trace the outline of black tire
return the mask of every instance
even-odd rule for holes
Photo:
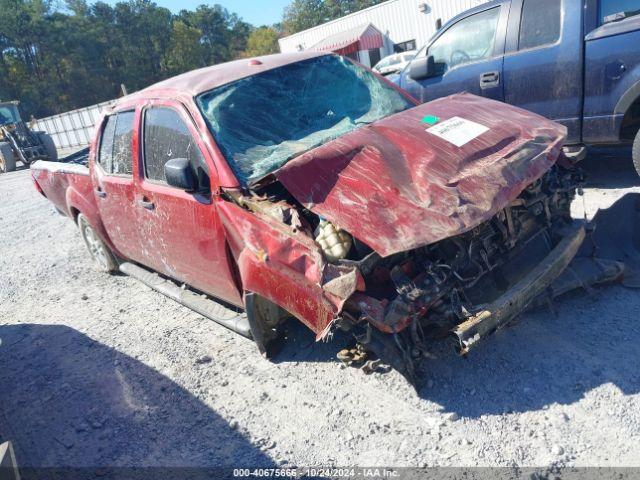
[[[276,356],[282,347],[284,338],[282,327],[283,324],[291,315],[279,306],[259,295],[253,293],[247,292],[244,297],[245,305],[245,309],[251,332],[251,335],[263,357],[270,359]]]
[[[77,220],[77,224],[84,242],[97,268],[101,271],[107,273],[115,273],[118,269],[118,264],[116,258],[109,248],[100,237],[83,214],[79,214]]]
[[[639,176],[640,174],[640,131],[637,132],[633,145],[632,152],[633,163],[638,174]]]
[[[37,135],[45,149],[45,150],[51,161],[58,161],[58,156],[57,149],[53,140],[51,136],[45,132],[37,132]]]
[[[16,162],[14,154],[12,148],[10,144],[3,141],[0,145],[0,173],[11,172],[16,170]]]

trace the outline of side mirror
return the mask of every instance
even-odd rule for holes
[[[176,158],[170,160],[165,164],[164,169],[165,177],[167,182],[170,186],[184,190],[188,192],[193,192],[197,190],[197,181],[189,161],[184,158]]]
[[[414,59],[410,66],[409,77],[414,80],[421,80],[433,77],[437,75],[436,69],[435,58],[431,55],[427,55],[429,56]]]

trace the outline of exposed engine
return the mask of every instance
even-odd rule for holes
[[[402,331],[402,336],[388,335],[394,339],[391,346],[377,346],[374,350],[378,351],[397,347],[405,355],[404,366],[412,364],[410,359],[427,353],[427,340],[446,337],[456,327],[502,294],[542,261],[562,238],[563,231],[571,225],[570,205],[583,180],[581,173],[555,166],[540,179],[525,189],[518,198],[488,221],[463,234],[414,250],[382,259],[374,253],[357,262],[366,281],[366,295],[355,294],[345,307],[345,317],[353,324],[342,327],[366,326],[367,334],[360,337],[363,350],[371,341],[371,324],[379,331],[394,334]]]
[[[581,180],[580,174],[556,166],[528,188],[514,201],[490,220],[461,235],[412,251],[379,260],[373,265],[363,265],[368,294],[381,301],[385,311],[381,326],[389,331],[400,331],[409,320],[424,317],[421,323],[424,333],[430,336],[444,334],[453,326],[466,318],[474,305],[489,302],[521,277],[531,265],[535,265],[557,242],[561,228],[571,221],[569,207]],[[351,303],[352,313],[366,317],[369,313],[360,311],[357,304]],[[519,254],[526,247],[527,254],[523,260]],[[369,319],[376,325],[381,319]]]
[[[379,356],[381,352],[396,352],[385,359],[409,378],[413,377],[413,359],[427,353],[428,340],[451,335],[483,313],[486,306],[504,300],[504,295],[545,261],[576,229],[576,222],[570,216],[570,205],[576,194],[581,193],[582,173],[578,170],[569,170],[557,164],[539,179],[529,186],[514,200],[490,219],[459,235],[422,247],[383,258],[364,243],[301,205],[276,181],[248,194],[235,191],[228,191],[229,200],[249,210],[266,215],[313,239],[334,273],[343,271],[322,286],[324,291],[345,299],[341,313],[330,326],[353,332],[357,338],[356,355],[360,359],[367,350]],[[614,262],[596,276],[603,280],[621,276],[620,266]],[[565,254],[569,263],[584,238],[584,228],[579,226],[581,238],[574,238],[574,250]],[[343,273],[358,271],[364,281],[356,288],[356,276]],[[514,316],[504,313],[502,323]]]

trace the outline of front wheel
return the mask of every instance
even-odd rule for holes
[[[633,163],[638,174],[639,176],[640,174],[640,129],[636,135],[633,145],[632,152]]]
[[[78,227],[85,244],[95,264],[100,271],[107,273],[115,273],[118,269],[118,265],[114,255],[106,244],[102,240],[83,214],[79,214],[77,221]]]
[[[0,145],[0,173],[10,172],[15,171],[16,167],[16,162],[14,154],[12,148],[10,144],[3,141]]]
[[[50,161],[54,161],[54,162],[58,160],[58,155],[56,147],[54,142],[51,136],[45,132],[37,132],[38,137],[46,152],[48,156]]]

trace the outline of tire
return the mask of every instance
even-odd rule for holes
[[[16,162],[14,154],[12,148],[10,144],[3,141],[0,145],[0,173],[10,172],[15,171],[16,167]]]
[[[282,308],[263,297],[254,293],[246,292],[244,299],[246,312],[252,336],[262,356],[268,359],[275,357],[282,347],[284,338],[282,327],[283,324],[291,315]]]
[[[100,237],[83,214],[79,214],[77,220],[77,224],[84,242],[97,268],[101,271],[107,273],[115,273],[118,269],[118,264],[116,258],[109,248]]]
[[[638,174],[639,176],[640,174],[640,131],[637,132],[633,145],[632,152],[633,163]]]
[[[38,137],[51,161],[58,161],[58,156],[57,149],[53,141],[52,137],[45,132],[36,132]]]

